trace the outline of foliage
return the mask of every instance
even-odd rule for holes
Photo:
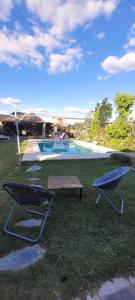
[[[84,123],[80,122],[76,122],[76,123],[70,126],[70,132],[73,133],[76,138],[80,138],[82,135],[82,134],[84,127]]]
[[[114,122],[109,126],[108,126],[107,130],[106,130],[109,136],[109,139],[123,139],[128,138],[129,134],[130,134],[132,129],[131,126],[128,121],[127,118],[130,114],[132,110],[131,109],[132,106],[134,102],[135,97],[133,95],[129,93],[125,93],[119,92],[118,94],[117,92],[115,99],[114,98],[114,103],[115,103],[117,108],[118,116]]]
[[[121,139],[126,138],[131,131],[131,127],[127,121],[126,120],[124,121],[125,120],[116,119],[111,125],[107,126],[106,131],[110,137],[111,138]]]
[[[128,151],[126,152],[135,151],[135,143],[133,143],[133,137],[130,133],[126,138],[122,139],[118,139],[114,138],[108,139],[108,137],[106,137],[106,140],[104,144],[102,142],[102,145],[108,146],[108,147],[122,151]]]
[[[92,139],[93,140],[97,140],[99,136],[101,125],[101,119],[100,110],[98,107],[95,111],[93,118],[90,125],[90,136]]]
[[[102,103],[97,103],[96,109],[94,110],[99,109],[100,115],[100,120],[102,128],[104,125],[105,127],[105,125],[111,117],[112,115],[112,104],[108,102],[108,100],[109,99],[105,98],[100,102]]]
[[[112,112],[112,105],[108,102],[107,98],[104,98],[101,103],[97,103],[97,106],[96,106],[94,115],[90,125],[90,136],[92,140],[94,140],[99,141],[101,137],[101,130],[105,125],[107,121],[111,118]]]
[[[116,105],[118,114],[118,118],[123,119],[127,119],[127,118],[130,114],[132,112],[131,108],[133,105],[135,100],[135,96],[134,96],[130,93],[119,92],[118,94],[117,92],[115,99],[114,98],[114,102]]]

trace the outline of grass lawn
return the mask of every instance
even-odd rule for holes
[[[33,163],[23,163],[21,167],[16,165],[16,144],[14,140],[9,141],[0,141],[0,180],[7,179],[23,183],[30,183],[27,178],[35,176],[40,178],[40,183],[47,188],[47,177],[51,175],[75,175],[79,177],[84,186],[83,199],[79,202],[79,191],[61,191],[57,192],[52,208],[52,213],[49,219],[40,244],[42,247],[46,248],[47,252],[43,259],[29,268],[15,273],[9,272],[4,272],[0,273],[0,299],[24,299],[29,298],[29,300],[38,299],[54,300],[59,299],[69,300],[76,296],[83,294],[87,291],[99,286],[104,281],[118,275],[127,276],[135,272],[135,188],[134,184],[135,180],[135,173],[131,172],[122,182],[120,187],[126,199],[123,216],[119,216],[104,200],[99,207],[95,206],[95,201],[98,193],[92,188],[92,181],[107,171],[120,166],[121,164],[113,159],[57,161],[47,161],[40,163],[43,168],[40,172],[30,173],[24,171]],[[12,202],[4,191],[0,188],[0,257],[9,253],[10,251],[19,249],[31,244],[24,241],[8,236],[2,232],[2,228],[9,208]]]

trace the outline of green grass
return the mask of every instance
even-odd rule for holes
[[[74,190],[60,191],[56,193],[56,197],[52,208],[52,212],[47,224],[46,229],[40,242],[41,246],[46,248],[47,252],[44,258],[28,269],[14,273],[10,272],[4,272],[0,273],[0,299],[24,299],[29,298],[29,300],[38,299],[54,300],[59,299],[69,300],[78,295],[84,294],[85,292],[99,286],[102,282],[115,276],[127,276],[134,273],[135,267],[135,208],[134,183],[135,173],[130,173],[121,183],[121,188],[126,200],[123,216],[119,216],[104,200],[99,207],[95,206],[95,200],[98,194],[92,187],[93,180],[107,171],[122,165],[113,159],[57,161],[47,161],[40,163],[43,167],[42,171],[29,174],[24,171],[33,163],[24,163],[20,166],[16,166],[16,144],[14,140],[9,141],[0,141],[0,180],[7,179],[23,183],[29,183],[28,178],[32,176],[40,177],[40,181],[43,186],[47,188],[47,177],[51,175],[74,175],[79,177],[84,186],[83,199],[79,202],[79,191]],[[19,249],[29,245],[27,242],[5,235],[2,230],[8,210],[11,205],[11,201],[6,193],[1,188],[0,193],[0,256],[7,255],[10,251]]]

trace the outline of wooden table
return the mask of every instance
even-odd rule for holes
[[[80,189],[80,200],[82,197],[82,192],[83,186],[80,181],[78,177],[76,176],[51,176],[49,177],[48,178],[48,189],[77,189],[75,188]]]

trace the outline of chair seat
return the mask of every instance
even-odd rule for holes
[[[105,174],[97,179],[93,182],[93,187],[97,188],[106,189],[114,189],[119,183],[124,176],[129,172],[131,168],[126,166],[127,167],[121,167],[113,170]]]
[[[49,216],[52,203],[54,197],[54,193],[46,189],[37,187],[36,186],[32,186],[21,184],[14,182],[5,181],[4,183],[3,181],[3,187],[15,201],[15,203],[11,209],[11,210],[8,215],[7,219],[4,226],[4,231],[8,234],[15,237],[20,238],[29,242],[35,243],[36,242],[41,238],[43,231],[44,228],[46,224],[48,216]],[[43,218],[40,227],[39,232],[36,238],[31,238],[25,235],[14,232],[7,228],[9,227],[11,218],[14,216],[17,207],[18,205],[26,212],[32,214],[38,215]],[[26,208],[27,205],[37,206],[41,206],[42,208],[42,212],[40,212],[34,209]]]

